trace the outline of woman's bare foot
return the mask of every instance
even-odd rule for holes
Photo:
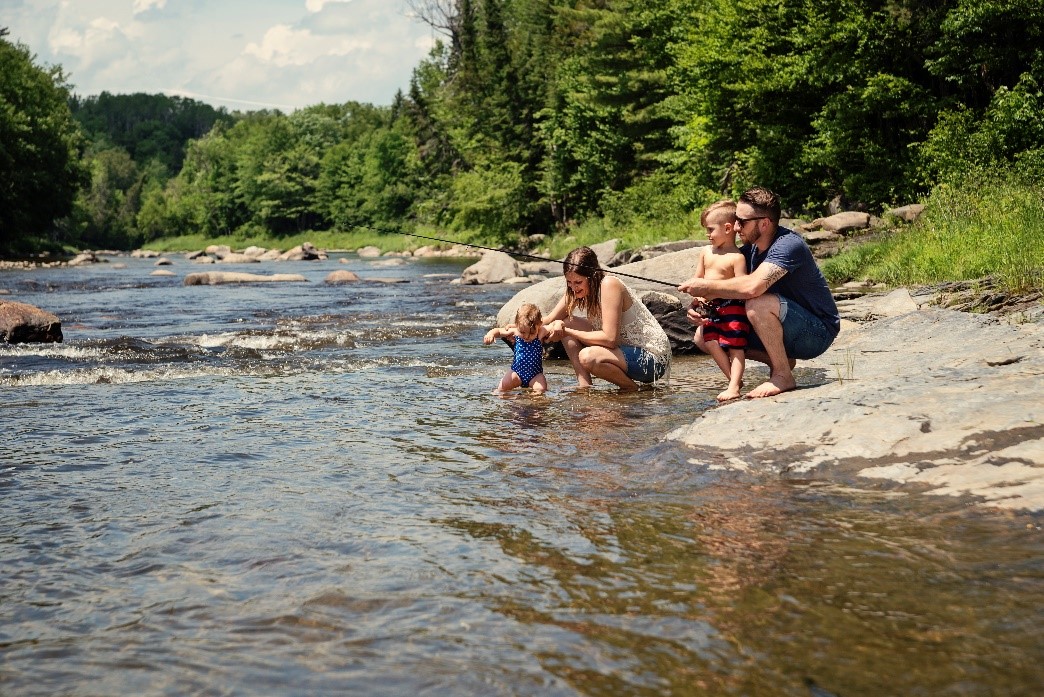
[[[773,377],[747,393],[745,397],[749,399],[769,397],[776,396],[784,392],[792,390],[796,388],[796,383],[792,377],[788,380],[778,377]]]

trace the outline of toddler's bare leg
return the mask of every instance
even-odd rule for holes
[[[517,374],[513,370],[508,370],[503,377],[498,386],[495,392],[507,392],[521,386],[521,380]]]

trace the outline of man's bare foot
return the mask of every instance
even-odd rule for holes
[[[730,388],[720,393],[717,397],[717,401],[724,402],[734,400],[740,398],[740,392],[738,388],[734,389]]]
[[[745,397],[749,399],[771,397],[796,388],[796,383],[792,378],[788,380],[778,377],[774,377],[748,392]]]

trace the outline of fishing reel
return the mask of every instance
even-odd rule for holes
[[[708,301],[698,299],[694,299],[692,303],[692,308],[699,317],[712,322],[718,322],[721,318],[715,306]]]

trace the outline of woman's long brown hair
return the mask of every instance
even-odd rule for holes
[[[585,311],[589,319],[595,319],[601,317],[600,298],[600,286],[606,272],[600,266],[597,256],[591,248],[584,246],[573,249],[566,257],[563,262],[563,273],[574,272],[590,280],[587,298],[579,299],[575,298],[567,282],[566,285],[567,307],[567,314],[572,315],[575,308]]]

